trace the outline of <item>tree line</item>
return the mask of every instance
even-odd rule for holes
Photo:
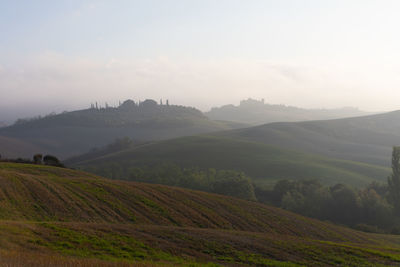
[[[0,154],[0,162],[20,163],[31,164],[41,165],[41,164],[50,166],[61,167],[65,168],[65,167],[61,161],[56,157],[52,155],[47,155],[43,156],[42,154],[35,154],[32,159],[22,158],[11,159],[9,158],[2,158]]]
[[[394,147],[392,157],[392,171],[387,184],[374,182],[363,188],[356,189],[344,184],[338,184],[330,186],[324,186],[317,180],[280,180],[270,189],[253,182],[245,173],[233,170],[202,169],[194,167],[190,168],[185,168],[173,163],[167,163],[151,166],[121,168],[118,164],[105,164],[101,166],[92,166],[84,169],[106,177],[119,179],[124,176],[127,180],[168,185],[227,195],[253,201],[257,201],[278,207],[310,217],[345,225],[365,231],[393,233],[400,234],[400,147]]]
[[[112,164],[86,167],[85,170],[106,177],[119,179],[124,176],[126,180],[174,186],[214,193],[236,197],[248,200],[256,201],[255,191],[251,179],[242,172],[231,170],[219,170],[211,168],[205,170],[197,168],[185,168],[173,163],[165,163],[157,165],[151,166],[121,168],[119,164]]]
[[[363,231],[400,234],[400,147],[394,147],[392,154],[392,173],[388,178],[388,184],[382,184],[373,182],[364,188],[357,190],[341,183],[329,187],[321,185],[317,180],[308,180],[298,181],[284,180],[278,181],[272,189],[255,188],[257,197],[259,201],[277,206],[303,215],[346,225]]]

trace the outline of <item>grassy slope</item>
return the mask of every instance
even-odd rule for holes
[[[274,123],[248,128],[222,132],[217,135],[243,140],[248,140],[311,153],[315,153],[337,158],[357,161],[386,166],[390,166],[390,158],[392,146],[399,145],[400,141],[400,110],[388,113],[359,117],[342,119],[319,121],[313,121],[293,123]]]
[[[160,164],[167,161],[176,163],[184,166],[223,169],[233,169],[243,171],[248,175],[255,179],[265,183],[271,183],[279,179],[296,179],[313,178],[320,179],[324,184],[344,183],[356,186],[362,186],[374,180],[385,180],[390,170],[384,167],[349,161],[335,159],[287,150],[260,143],[221,137],[205,136],[196,136],[194,137],[186,137],[149,144],[106,156],[81,162],[70,162],[75,166],[86,168],[90,171],[90,166],[107,166],[107,164],[119,165],[126,169],[133,166]]]
[[[7,220],[50,221],[113,223],[154,224],[169,226],[181,226],[267,232],[279,230],[281,234],[294,233],[298,236],[307,236],[322,237],[319,224],[315,230],[311,220],[304,221],[304,218],[282,210],[257,203],[213,194],[159,185],[109,180],[77,171],[58,168],[22,164],[0,163],[0,219]]]
[[[11,263],[15,261],[28,262],[29,252],[45,262],[75,261],[83,266],[108,265],[102,262],[92,263],[74,258],[64,258],[56,255],[96,258],[107,261],[112,260],[142,261],[149,263],[174,265],[196,263],[241,264],[266,266],[329,265],[377,266],[381,264],[400,264],[400,241],[397,237],[367,234],[300,216],[279,209],[256,203],[217,195],[163,186],[107,180],[82,172],[41,166],[0,163],[0,257]],[[16,256],[12,251],[22,252]]]

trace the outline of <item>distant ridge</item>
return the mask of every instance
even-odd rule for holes
[[[118,138],[128,137],[134,140],[158,140],[176,137],[236,128],[242,126],[238,123],[218,122],[210,120],[195,108],[158,103],[153,100],[146,100],[142,102],[136,102],[132,100],[127,100],[117,107],[108,107],[100,108],[92,104],[91,108],[31,119],[19,120],[13,125],[0,129],[0,136],[16,139],[40,148],[37,153],[55,154],[62,158],[80,154],[92,149],[112,142]],[[11,156],[12,152],[0,141],[0,152],[6,156]],[[19,155],[25,157],[31,157],[31,150]]]
[[[226,105],[219,107],[215,107],[204,114],[214,120],[222,120],[246,123],[253,125],[257,125],[274,122],[289,122],[300,121],[321,120],[342,118],[360,116],[372,114],[369,112],[362,111],[356,108],[348,107],[337,109],[307,109],[283,105],[277,105],[265,103],[264,99],[260,100],[260,101],[249,98],[249,99],[240,101],[239,106],[231,105]]]

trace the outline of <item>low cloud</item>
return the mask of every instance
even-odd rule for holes
[[[127,98],[138,99],[168,99],[173,103],[195,106],[205,110],[213,106],[230,103],[235,103],[244,98],[265,98],[267,102],[295,105],[303,107],[328,107],[357,106],[364,109],[377,110],[388,110],[396,105],[395,101],[400,95],[397,90],[400,81],[392,79],[397,74],[383,69],[380,73],[364,69],[356,71],[338,67],[297,65],[273,62],[232,59],[226,60],[177,60],[168,58],[140,59],[115,58],[102,61],[85,58],[73,58],[52,52],[48,52],[28,59],[22,64],[12,67],[0,66],[0,105],[4,108],[17,110],[21,107],[42,107],[41,111],[47,110],[59,112],[65,109],[85,108],[95,101],[102,103],[107,102],[112,105]],[[362,74],[367,70],[369,75]]]

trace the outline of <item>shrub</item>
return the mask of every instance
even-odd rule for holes
[[[42,154],[35,154],[33,157],[33,162],[36,164],[42,164],[42,160],[43,158]]]
[[[43,161],[45,164],[46,165],[60,167],[64,167],[64,166],[59,160],[57,157],[51,155],[47,155],[43,157]]]

